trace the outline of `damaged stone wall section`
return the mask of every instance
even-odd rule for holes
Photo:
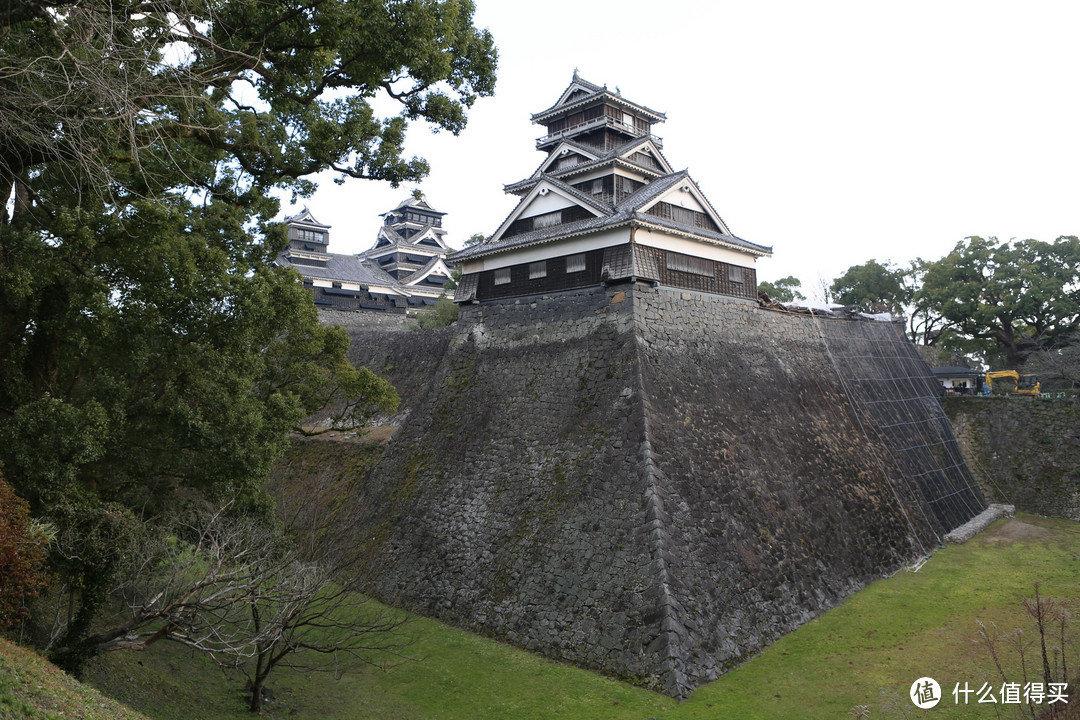
[[[1011,505],[992,503],[982,512],[963,525],[946,534],[944,541],[956,544],[961,544],[971,539],[999,518],[1012,518],[1016,508]]]

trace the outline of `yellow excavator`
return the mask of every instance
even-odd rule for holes
[[[987,372],[985,380],[987,389],[993,394],[1008,394],[1034,396],[1039,395],[1041,391],[1038,376],[1033,374],[1021,374],[1013,370]]]

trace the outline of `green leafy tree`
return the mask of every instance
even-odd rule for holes
[[[1000,355],[1006,367],[1019,370],[1032,352],[1063,346],[1080,327],[1080,239],[1068,235],[1050,243],[1033,240],[1000,242],[995,238],[968,237],[943,259],[927,265],[916,301],[934,307],[953,330],[957,341],[978,347],[984,354]]]
[[[260,484],[290,429],[336,394],[346,397],[346,421],[393,407],[397,396],[378,378],[345,362],[346,334],[319,326],[314,308],[293,271],[272,266],[286,241],[273,192],[311,193],[311,174],[330,169],[343,177],[416,182],[428,171],[426,161],[403,154],[407,123],[422,120],[455,133],[464,127],[468,107],[494,87],[495,52],[490,34],[472,27],[473,4],[467,0],[370,2],[325,0],[24,0],[0,13],[0,249],[0,458],[11,482],[36,515],[54,517],[68,552],[52,559],[72,605],[53,644],[54,655],[71,668],[93,650],[84,640],[103,602],[123,539],[193,498],[232,498],[231,513],[269,518],[273,509]],[[398,102],[399,114],[383,119],[371,107],[378,95]]]
[[[441,295],[437,301],[434,307],[419,314],[418,318],[418,322],[421,328],[435,328],[448,326],[458,319],[459,311],[458,305],[451,299],[445,295]]]
[[[910,301],[913,293],[907,283],[908,271],[898,267],[887,261],[883,264],[872,259],[866,263],[850,267],[844,274],[833,282],[830,289],[834,302],[859,307],[871,313],[890,313],[898,316],[904,314],[904,308]]]
[[[788,303],[805,300],[806,298],[801,292],[801,281],[794,276],[790,276],[771,282],[759,282],[758,287],[760,292],[764,292],[773,300],[783,303]]]
[[[947,345],[955,335],[952,331],[951,323],[944,317],[937,306],[927,297],[919,293],[926,271],[933,264],[917,257],[911,264],[906,274],[906,285],[910,293],[910,303],[907,308],[909,336],[914,343],[929,346],[937,345],[945,337]],[[959,351],[954,342],[950,349],[945,350],[946,354],[950,351]]]

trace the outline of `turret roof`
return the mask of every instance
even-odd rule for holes
[[[318,278],[333,281],[357,283],[364,286],[376,285],[387,286],[395,290],[401,290],[403,286],[393,277],[373,263],[353,255],[330,253],[320,254],[319,258],[328,261],[325,267],[293,263],[286,252],[278,257],[277,263],[288,265],[296,269],[304,278]]]
[[[406,198],[393,209],[380,214],[379,216],[382,217],[390,213],[409,208],[417,208],[436,215],[443,216],[447,214],[433,209],[429,204],[424,196],[417,198],[411,195]]]
[[[550,174],[561,177],[578,174],[611,163],[622,163],[647,174],[659,177],[666,173],[636,164],[630,159],[620,157],[636,147],[649,142],[670,172],[670,164],[662,152],[659,138],[650,135],[633,138],[615,148],[605,152],[599,152],[595,149],[564,139],[560,144],[597,158]],[[504,192],[511,194],[518,194],[529,191],[544,174],[541,170],[552,159],[550,154],[542,162],[531,177],[504,186]]]
[[[624,225],[655,226],[713,244],[732,247],[759,256],[771,254],[772,248],[755,244],[728,233],[688,225],[676,221],[645,214],[644,207],[684,181],[693,184],[686,169],[664,176],[638,189],[613,208],[594,201],[587,195],[554,178],[544,175],[543,180],[588,206],[603,211],[600,216],[542,228],[507,237],[499,237],[498,233],[487,241],[468,247],[449,256],[448,261],[455,262],[502,252],[509,249],[541,244],[606,228]],[[726,226],[698,190],[700,196],[726,231]],[[505,220],[499,230],[504,230],[508,224]]]
[[[606,85],[600,86],[583,79],[575,72],[572,81],[554,105],[531,116],[532,122],[539,124],[546,122],[562,114],[572,112],[601,98],[613,104],[635,110],[648,117],[654,122],[663,122],[666,118],[666,114],[624,99],[619,92],[614,93],[608,90]],[[583,96],[571,99],[577,89],[585,92]]]
[[[317,227],[324,229],[328,229],[332,226],[318,222],[305,205],[300,212],[294,215],[285,217],[282,221],[288,224],[300,224]]]

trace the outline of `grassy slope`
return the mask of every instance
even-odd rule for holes
[[[75,718],[86,720],[147,720],[144,716],[121,706],[118,702],[75,680],[32,652],[0,639],[0,720],[55,720]]]
[[[1080,595],[1080,524],[1024,516],[1020,520],[1001,521],[971,542],[939,551],[918,573],[904,572],[874,583],[837,608],[786,637],[747,664],[700,690],[683,703],[586,672],[554,663],[516,649],[420,618],[409,626],[418,639],[411,652],[418,660],[386,673],[366,669],[338,680],[326,675],[302,675],[286,669],[277,672],[270,682],[279,698],[267,714],[282,717],[325,719],[358,717],[391,720],[530,718],[708,720],[770,718],[844,718],[855,705],[873,705],[873,717],[903,717],[917,710],[906,701],[909,686],[918,676],[931,675],[945,688],[945,700],[934,711],[937,718],[997,718],[999,708],[990,705],[955,707],[950,691],[956,681],[978,687],[985,681],[1001,683],[987,654],[978,644],[977,619],[1011,628],[1026,623],[1018,601],[1040,579],[1044,595],[1072,599]],[[97,666],[96,684],[157,720],[246,717],[241,705],[243,678],[227,678],[200,659],[174,649],[161,648],[149,654],[115,654]],[[880,709],[891,701],[904,710],[885,713]]]

